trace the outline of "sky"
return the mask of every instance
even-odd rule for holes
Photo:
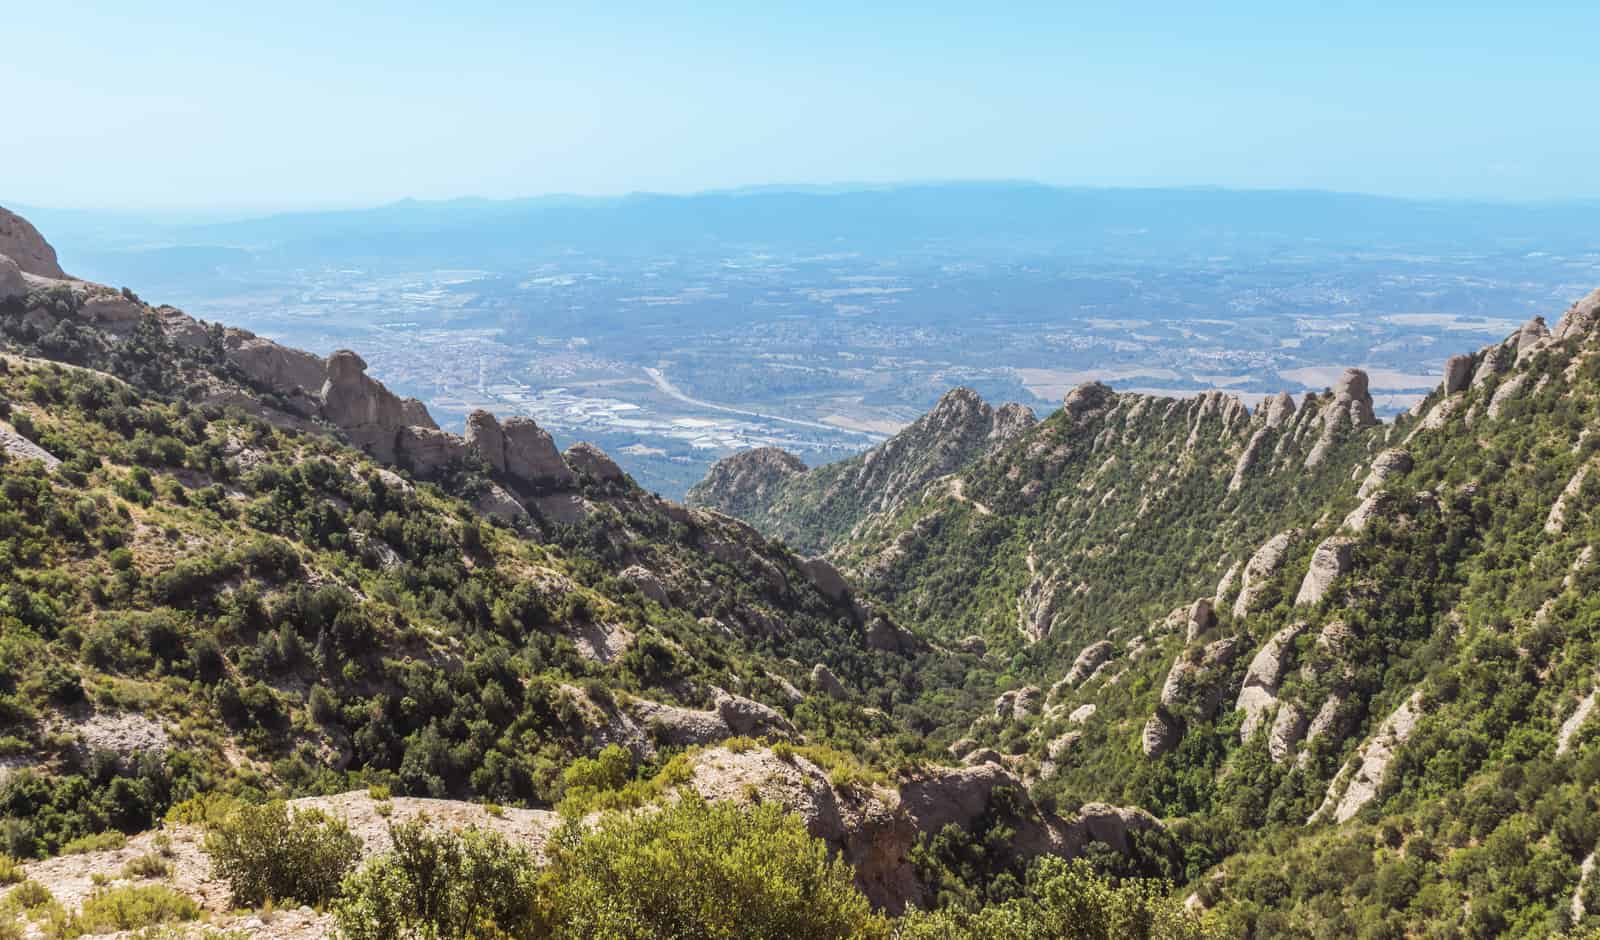
[[[480,0],[224,3],[183,0],[57,0],[7,9],[0,63],[0,197],[32,206],[141,209],[274,208],[371,205],[403,198],[510,197],[555,193],[683,192],[762,184],[1018,178],[1065,185],[1313,188],[1407,196],[1528,200],[1600,197],[1600,138],[1592,123],[1600,96],[1600,4],[1261,0],[1246,2],[1043,3],[753,2],[535,4]]]

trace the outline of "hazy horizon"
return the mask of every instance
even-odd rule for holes
[[[1580,133],[1582,102],[1600,99],[1600,81],[1583,38],[1600,32],[1600,10],[1547,1],[1513,9],[1367,2],[1310,10],[1242,0],[1204,9],[1163,2],[1132,12],[1023,3],[985,7],[861,8],[826,2],[800,8],[615,4],[578,10],[504,9],[488,2],[320,5],[298,0],[259,9],[221,9],[192,0],[163,0],[129,11],[109,0],[69,0],[11,12],[5,63],[11,133],[27,143],[0,155],[0,176],[26,206],[139,210],[342,208],[464,196],[502,199],[533,193],[695,192],[787,182],[1027,179],[1053,185],[1321,190],[1433,199],[1554,200],[1600,198],[1600,142]]]

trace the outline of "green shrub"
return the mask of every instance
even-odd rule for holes
[[[853,870],[839,858],[830,859],[826,844],[808,834],[800,820],[771,804],[750,807],[708,803],[689,795],[675,805],[654,813],[612,814],[590,832],[571,822],[558,831],[549,848],[550,864],[541,880],[542,907],[553,938],[684,938],[767,940],[888,937],[888,923],[873,915],[865,898],[853,887]]]
[[[69,934],[98,933],[136,929],[152,925],[195,920],[200,915],[200,909],[194,901],[168,887],[160,885],[127,886],[95,891],[85,900],[79,913],[71,918]]]
[[[260,806],[242,806],[211,832],[207,842],[216,875],[229,884],[235,905],[257,906],[269,900],[292,900],[311,905],[322,905],[337,895],[339,884],[358,859],[361,843],[344,824],[315,810],[295,811],[279,800]]]
[[[121,876],[131,880],[154,879],[166,877],[170,872],[170,866],[159,854],[149,853],[134,858],[125,863],[121,871]]]
[[[1130,879],[1119,884],[1095,873],[1087,861],[1043,857],[1035,863],[1029,874],[1025,896],[968,913],[952,908],[933,913],[912,912],[900,922],[898,940],[1057,940],[1068,937],[1078,940],[1211,940],[1225,935],[1220,927],[1185,910],[1180,902],[1171,897],[1166,883],[1152,880]]]
[[[82,854],[119,849],[126,845],[127,837],[123,832],[113,830],[75,838],[61,847],[60,854],[65,855]]]
[[[21,863],[7,855],[0,854],[0,886],[18,883],[24,879]]]
[[[492,831],[469,829],[460,834],[431,830],[425,817],[389,827],[394,850],[368,862],[346,879],[333,911],[342,940],[393,940],[397,938],[447,937],[462,940],[530,940],[542,936],[537,915],[536,864],[530,852]]]

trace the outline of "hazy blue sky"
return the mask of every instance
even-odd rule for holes
[[[1093,185],[1211,184],[1524,199],[1599,195],[1600,3],[1353,2],[933,3],[840,2],[550,5],[483,2],[217,2],[58,0],[7,9],[0,66],[0,198],[47,206],[247,206],[367,204],[400,198],[692,190],[773,182],[1010,178]]]

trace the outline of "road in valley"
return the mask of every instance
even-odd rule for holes
[[[885,440],[887,436],[882,434],[845,428],[829,424],[751,411],[692,398],[672,383],[660,369],[646,366],[644,370],[658,390],[675,400],[694,407],[831,432],[856,435],[875,442]]]

